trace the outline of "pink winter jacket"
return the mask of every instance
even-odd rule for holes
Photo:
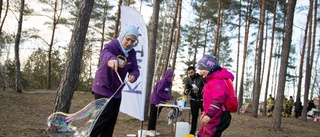
[[[226,85],[223,79],[229,79],[234,80],[234,78],[233,74],[228,71],[227,69],[223,68],[221,69],[223,70],[215,72],[212,74],[206,77],[206,82],[203,91],[203,105],[204,109],[203,114],[207,115],[211,118],[209,122],[205,125],[202,126],[200,135],[202,136],[200,137],[205,137],[206,135],[207,134],[214,135],[214,134],[219,123],[222,115],[222,112],[226,110],[224,103],[226,100],[229,93]],[[201,133],[203,132],[208,132],[206,133]]]

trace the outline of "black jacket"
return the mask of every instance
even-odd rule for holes
[[[302,111],[303,109],[302,102],[299,100],[294,103],[295,109],[295,111]]]
[[[184,93],[185,95],[190,94],[191,100],[202,100],[202,90],[204,86],[204,82],[201,76],[197,73],[196,73],[194,78],[193,79],[190,77],[188,77],[186,82],[185,89],[188,89],[188,93]],[[195,84],[199,89],[199,91],[197,92],[195,92],[191,89],[193,88],[192,84]]]

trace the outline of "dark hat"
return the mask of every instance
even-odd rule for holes
[[[209,55],[205,55],[198,61],[197,65],[199,70],[204,69],[209,71],[216,70],[217,68],[221,68],[218,61],[217,60],[215,56]]]

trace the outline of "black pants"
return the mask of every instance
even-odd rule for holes
[[[288,115],[291,116],[292,114],[292,108],[294,107],[290,106],[292,107],[289,107],[288,111]]]
[[[197,125],[199,113],[199,109],[202,111],[200,112],[204,111],[203,106],[203,101],[198,101],[190,100],[190,104],[192,119],[191,125],[191,129],[189,133],[194,135],[197,128]]]
[[[148,130],[155,130],[156,122],[158,116],[159,116],[162,109],[162,107],[159,107],[159,111],[157,115],[157,108],[155,104],[150,104],[149,120],[148,121]]]
[[[108,103],[95,124],[90,135],[90,137],[99,137],[97,136],[104,137],[112,137],[114,129],[118,115],[121,102],[121,98],[112,98]],[[101,98],[105,98],[107,97],[98,94],[94,94],[96,100],[97,99]]]
[[[229,126],[231,122],[232,117],[231,116],[230,112],[228,111],[223,111],[222,114],[220,121],[217,127],[214,135],[212,136],[215,137],[221,137],[223,131],[225,131]],[[198,137],[202,137],[200,136],[198,135]]]
[[[295,118],[297,118],[301,117],[301,111],[295,111]]]
[[[218,126],[214,135],[214,137],[221,137],[223,131],[227,129],[229,126],[231,122],[232,117],[231,116],[230,112],[228,111],[224,111],[220,120],[220,122]]]

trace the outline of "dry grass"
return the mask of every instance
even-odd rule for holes
[[[22,93],[21,94],[13,92],[4,91],[0,91],[0,133],[0,137],[44,137],[48,136],[45,131],[45,125],[47,117],[51,114],[51,112],[56,94],[55,91],[37,91]],[[282,118],[282,131],[275,131],[271,129],[272,119],[273,118],[267,117],[252,118],[249,114],[240,114],[242,115],[232,114],[233,119],[230,126],[223,134],[224,137],[279,137],[299,137],[303,136],[314,137],[319,136],[320,122],[307,121],[303,121],[299,119],[291,118]],[[131,133],[136,134],[142,123],[142,122],[125,114],[120,113],[118,119],[115,129],[114,137],[125,137],[126,135]],[[93,100],[93,96],[91,93],[75,92],[72,102],[72,104],[70,112],[76,112]],[[160,137],[173,137],[172,126],[167,126],[167,114],[170,109],[164,109],[159,118],[157,130],[161,133]],[[147,129],[147,121],[143,121],[143,129]],[[182,120],[188,120],[187,113],[184,113]]]

